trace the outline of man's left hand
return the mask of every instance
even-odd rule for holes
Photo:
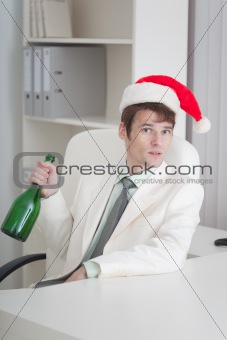
[[[85,268],[83,265],[73,273],[65,282],[68,283],[66,282],[71,282],[79,280],[87,279],[87,273]]]

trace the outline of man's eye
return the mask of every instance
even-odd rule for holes
[[[142,131],[144,133],[148,133],[152,130],[149,128],[143,128]]]
[[[163,134],[171,134],[171,130],[163,130]]]

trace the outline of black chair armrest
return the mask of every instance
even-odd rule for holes
[[[32,254],[23,256],[13,260],[0,267],[0,282],[1,282],[8,276],[13,272],[19,268],[29,263],[40,260],[46,259],[46,254],[44,253],[39,253],[37,254]]]

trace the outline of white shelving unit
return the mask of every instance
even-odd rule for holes
[[[55,44],[62,45],[71,44],[75,45],[80,44],[95,44],[114,45],[132,45],[133,40],[131,39],[105,39],[99,38],[101,39],[87,38],[30,38],[29,41],[31,43],[38,44],[36,43],[43,44]]]
[[[139,78],[151,74],[167,74],[174,77],[186,84],[187,78],[186,62],[187,58],[188,12],[188,0],[105,0],[72,0],[71,10],[73,29],[73,38],[68,39],[58,38],[46,38],[38,39],[30,37],[29,0],[24,0],[24,24],[23,28],[24,38],[24,44],[61,45],[104,45],[106,49],[106,109],[105,116],[83,118],[81,122],[77,117],[68,119],[64,118],[51,119],[26,116],[23,117],[23,150],[28,152],[37,151],[55,151],[64,154],[67,143],[74,134],[87,129],[117,127],[120,120],[120,114],[118,109],[122,94],[125,87]],[[46,249],[40,235],[34,235],[24,246],[25,253],[41,251]],[[177,125],[176,134],[184,136],[185,132],[185,118],[183,113]],[[30,269],[25,271],[25,285],[35,280],[34,271]]]
[[[117,0],[108,0],[104,2],[99,0],[71,0],[71,10],[73,30],[73,38],[30,38],[30,29],[29,0],[24,0],[24,45],[29,44],[34,46],[38,44],[47,45],[59,45],[63,46],[74,45],[105,45],[107,59],[106,64],[107,76],[106,81],[107,85],[106,106],[105,116],[95,117],[83,117],[80,121],[77,117],[69,119],[65,118],[49,119],[38,117],[24,116],[24,138],[23,145],[24,151],[44,151],[48,149],[55,150],[63,154],[68,141],[74,134],[86,129],[101,128],[110,128],[117,127],[120,119],[118,108],[123,89],[132,81],[132,46],[133,42],[132,35],[133,1],[129,0],[124,0],[124,2]]]
[[[72,118],[55,118],[35,117],[29,116],[25,118],[31,121],[58,124],[81,127],[88,126],[91,128],[115,128],[117,124],[116,119],[115,117],[100,116],[84,117],[81,121],[78,117]]]

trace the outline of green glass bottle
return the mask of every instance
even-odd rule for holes
[[[32,183],[32,185],[24,192],[16,198],[11,207],[1,227],[1,231],[6,234],[14,238],[23,242],[26,241],[38,217],[40,211],[41,201],[41,188],[38,184]],[[55,158],[52,154],[47,154],[45,158],[45,162],[49,162],[54,163]]]

